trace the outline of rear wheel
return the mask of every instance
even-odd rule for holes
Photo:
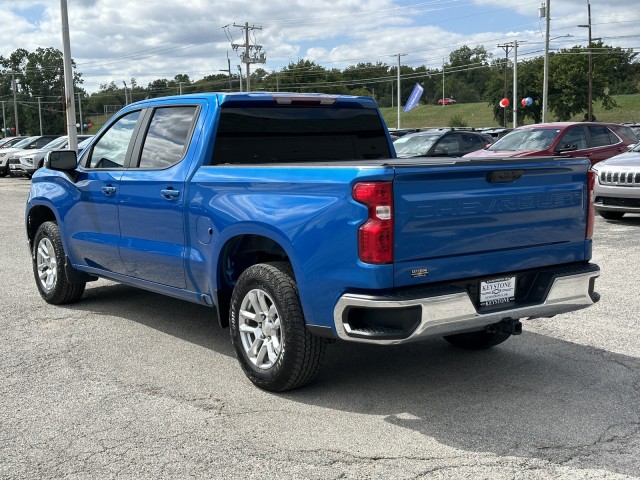
[[[318,373],[326,345],[322,340],[307,331],[291,266],[284,262],[274,262],[254,265],[246,269],[240,276],[232,294],[230,312],[230,331],[233,345],[240,363],[245,373],[252,383],[263,389],[276,392],[289,390],[300,387],[312,381]]]
[[[625,213],[626,212],[613,211],[609,211],[599,210],[598,212],[600,216],[601,216],[606,219],[611,220],[618,220],[622,219]]]
[[[497,345],[507,340],[511,335],[511,333],[500,331],[495,332],[479,331],[477,332],[471,332],[449,335],[444,337],[445,340],[456,347],[471,350],[478,350],[487,349]]]
[[[54,222],[45,222],[38,229],[34,239],[32,257],[34,277],[40,294],[48,303],[55,304],[71,303],[80,299],[84,292],[86,283],[72,283],[68,281],[64,267],[66,258],[59,231],[58,225]]]

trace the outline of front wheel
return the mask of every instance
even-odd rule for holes
[[[249,380],[260,388],[270,391],[279,392],[300,387],[312,381],[318,373],[326,345],[321,339],[309,333],[306,328],[296,284],[291,265],[282,261],[254,265],[248,268],[241,274],[233,291],[230,310],[230,330],[232,342],[241,365]]]
[[[34,239],[32,256],[33,270],[37,287],[44,300],[51,304],[62,304],[75,302],[80,299],[84,292],[86,283],[72,283],[68,281],[64,267],[66,259],[58,226],[55,222],[49,222],[42,223],[38,229]]]
[[[608,220],[618,220],[622,219],[625,213],[626,212],[613,211],[609,211],[599,210],[598,213],[604,218]]]

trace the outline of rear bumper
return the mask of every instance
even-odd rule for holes
[[[348,341],[381,344],[395,344],[415,341],[425,338],[479,330],[505,319],[514,319],[548,317],[588,307],[599,301],[599,296],[594,290],[595,279],[599,276],[600,270],[596,264],[584,264],[555,270],[542,270],[533,273],[537,278],[529,289],[544,291],[541,295],[528,295],[524,301],[502,308],[488,310],[478,309],[467,288],[455,285],[444,285],[428,287],[383,295],[371,295],[356,293],[347,293],[340,298],[334,309],[334,325],[339,338]]]

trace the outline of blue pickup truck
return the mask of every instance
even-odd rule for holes
[[[43,167],[34,175],[26,209],[26,228],[36,284],[43,299],[52,304],[74,303],[82,297],[86,283],[101,277],[211,307],[222,325],[228,326],[240,364],[249,379],[260,388],[280,392],[309,383],[318,372],[327,345],[337,340],[381,344],[397,344],[438,336],[463,349],[489,348],[522,331],[521,319],[547,317],[587,307],[600,299],[593,287],[600,268],[591,262],[594,213],[592,201],[593,176],[587,159],[565,158],[485,159],[398,159],[376,103],[370,98],[313,94],[251,93],[218,94],[208,93],[145,100],[125,107],[105,125],[79,157],[72,151],[50,151]]]

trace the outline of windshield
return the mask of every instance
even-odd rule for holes
[[[414,136],[404,136],[394,142],[394,147],[398,157],[410,157],[426,155],[431,148],[440,137],[440,135],[416,135]]]
[[[486,149],[490,151],[523,151],[542,150],[546,149],[550,146],[560,133],[560,129],[554,128],[546,129],[538,128],[532,129],[531,128],[514,130],[506,135]]]
[[[64,148],[68,140],[69,139],[65,136],[56,139],[46,145],[46,149],[51,149]]]
[[[38,137],[33,136],[32,137],[28,137],[17,143],[13,145],[13,148],[21,148],[27,145],[37,138]]]

